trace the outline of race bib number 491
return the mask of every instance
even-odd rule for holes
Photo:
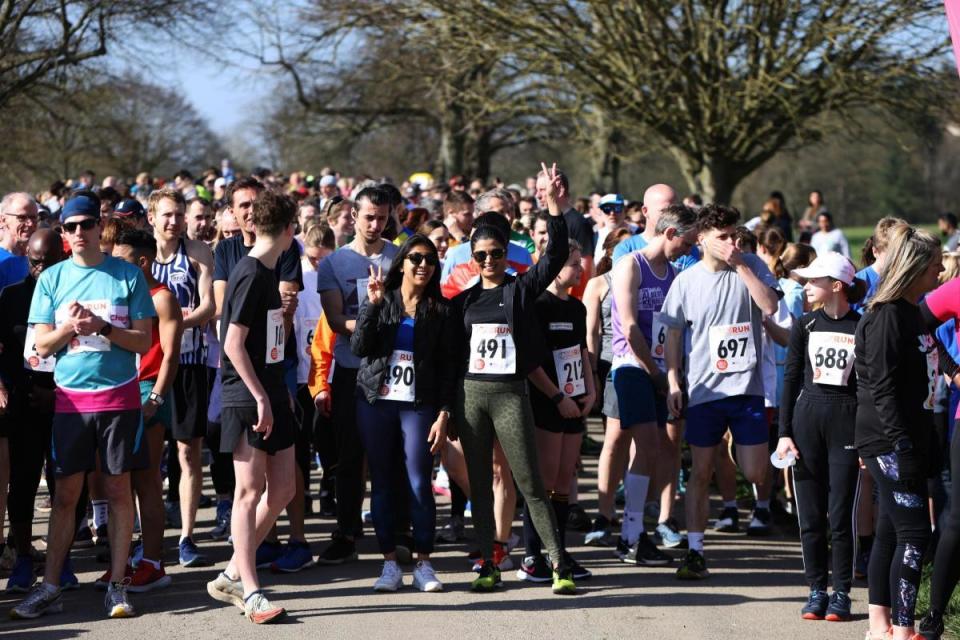
[[[470,347],[469,373],[491,375],[516,374],[516,349],[508,324],[475,324],[472,328]]]
[[[748,371],[757,363],[757,357],[751,322],[716,326],[709,328],[709,346],[713,372],[718,373],[734,373]]]

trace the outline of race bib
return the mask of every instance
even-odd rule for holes
[[[180,350],[181,354],[189,354],[194,352],[203,344],[198,338],[198,332],[193,327],[189,328],[184,327],[181,342]],[[182,308],[183,319],[186,320],[189,315],[193,312],[193,308],[188,307]]]
[[[554,350],[553,355],[557,376],[558,386],[566,397],[582,396],[586,393],[581,347],[577,345],[569,348]]]
[[[757,361],[756,349],[750,321],[737,324],[709,327],[709,346],[713,372],[718,373],[734,373],[747,371],[754,367]]]
[[[41,372],[53,372],[56,362],[55,356],[49,356],[43,359],[38,355],[35,344],[35,329],[32,325],[27,327],[23,356],[24,362],[24,368],[34,371]]]
[[[378,393],[380,399],[407,402],[413,402],[415,398],[415,371],[412,351],[394,350],[390,358],[387,371]]]
[[[855,339],[854,335],[834,332],[814,332],[809,335],[808,348],[808,355],[813,370],[812,381],[818,384],[837,386],[845,386],[853,369]]]
[[[476,374],[491,375],[516,374],[516,349],[508,324],[476,324],[472,326],[471,343],[471,349],[468,372]]]
[[[940,374],[939,363],[939,354],[936,347],[934,339],[929,335],[920,336],[921,347],[921,351],[925,351],[927,367],[928,391],[923,404],[923,408],[927,410],[933,410],[935,405],[935,401],[937,381]]]
[[[665,355],[665,345],[667,333],[667,326],[661,321],[661,312],[654,312],[652,315],[652,320],[651,343],[650,347],[652,357],[656,360],[664,361]]]
[[[107,300],[88,300],[77,302],[88,309],[90,312],[116,327],[123,328],[129,328],[129,308],[124,305],[115,305]],[[84,336],[76,335],[67,346],[67,354],[91,352],[108,352],[111,348],[111,343],[105,336],[95,335]],[[62,312],[58,310],[56,317],[58,325],[67,321],[66,306]]]
[[[318,322],[320,318],[302,318],[297,319],[296,331],[297,341],[298,345],[308,358],[311,356],[311,346]]]
[[[283,323],[283,316],[282,309],[276,309],[267,311],[266,340],[266,353],[265,360],[266,364],[276,364],[283,360],[284,353],[285,335]]]

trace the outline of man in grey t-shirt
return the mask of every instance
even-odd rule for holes
[[[762,316],[776,313],[778,306],[777,281],[758,257],[738,251],[734,237],[740,212],[721,205],[709,205],[701,210],[698,220],[700,245],[703,249],[703,260],[678,275],[664,301],[660,319],[668,328],[666,348],[669,388],[668,406],[675,416],[683,411],[683,335],[685,329],[688,364],[686,384],[689,395],[689,407],[686,412],[686,438],[692,452],[693,468],[686,495],[686,516],[688,528],[689,551],[677,573],[680,579],[701,579],[708,575],[703,557],[703,535],[708,515],[708,488],[714,465],[714,449],[729,427],[737,448],[737,460],[748,482],[761,482],[766,477],[768,432],[764,406],[762,372]]]
[[[350,337],[354,330],[358,309],[366,296],[367,282],[371,269],[387,271],[398,248],[380,237],[390,212],[389,196],[377,187],[364,188],[357,196],[353,215],[355,222],[355,236],[352,241],[335,252],[320,264],[317,274],[317,288],[324,314],[332,330],[338,334],[334,350],[334,372],[331,384],[331,401],[332,423],[337,430],[338,456],[336,484],[337,518],[339,534],[317,559],[318,564],[338,564],[357,558],[355,537],[361,533],[361,511],[363,496],[363,470],[364,450],[356,424],[356,381],[360,360],[350,350]]]

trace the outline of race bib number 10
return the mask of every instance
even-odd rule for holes
[[[516,349],[508,324],[477,324],[472,326],[471,341],[471,349],[468,372],[476,374],[497,375],[516,373]]]
[[[282,309],[276,309],[267,311],[266,338],[266,355],[265,360],[266,364],[275,364],[282,361],[284,356],[285,334],[283,323],[283,318]]]
[[[812,367],[812,379],[813,383],[835,386],[846,386],[853,368],[855,339],[855,335],[833,332],[813,332],[809,335],[808,348],[808,354]]]
[[[709,331],[709,345],[713,372],[718,373],[734,373],[748,371],[757,363],[757,357],[751,322],[711,327]]]

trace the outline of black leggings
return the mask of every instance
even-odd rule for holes
[[[219,415],[215,416],[218,420],[212,420],[208,413],[207,428],[205,440],[211,455],[210,473],[215,492],[218,496],[225,495],[232,501],[235,489],[235,480],[232,453],[220,453],[221,425],[219,419]],[[218,378],[220,369],[208,367],[208,387],[213,395],[216,385],[216,393],[219,394],[220,384]],[[179,478],[179,465],[176,461],[171,468],[175,468]]]
[[[800,529],[805,578],[812,590],[825,590],[828,583],[828,559],[832,554],[833,590],[849,593],[851,587],[854,545],[853,530],[853,509],[859,474],[857,451],[853,447],[857,400],[842,401],[804,395],[797,400],[793,427],[794,441],[800,453],[793,473],[796,504]]]
[[[869,563],[870,569],[868,573],[869,604],[890,607],[892,624],[905,627],[913,626],[917,594],[920,586],[922,562],[931,534],[926,482],[918,483],[917,491],[910,491],[899,479],[899,471],[896,454],[891,453],[863,459],[878,489],[879,509],[874,542]]]
[[[931,583],[930,608],[940,612],[945,612],[947,604],[960,577],[960,431],[960,421],[957,421],[950,446],[950,464],[953,486],[949,510],[945,512],[941,520],[942,526],[935,559]]]

